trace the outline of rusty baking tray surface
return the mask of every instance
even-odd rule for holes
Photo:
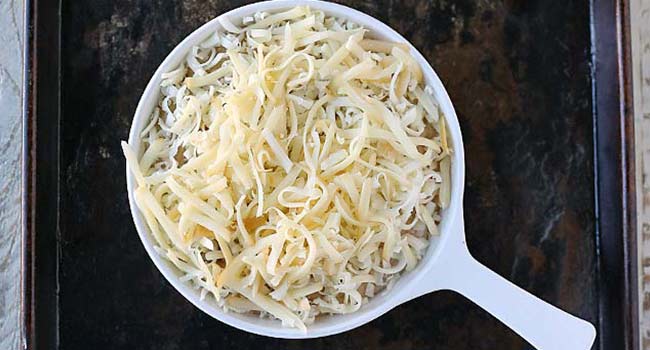
[[[627,2],[529,1],[525,2],[471,1],[376,1],[343,1],[348,5],[377,17],[405,36],[427,57],[445,84],[456,107],[464,135],[467,169],[465,208],[468,244],[477,259],[523,288],[597,325],[599,333],[596,349],[635,349],[636,300],[634,223],[632,149],[627,59]],[[265,338],[241,332],[213,319],[193,307],[167,283],[147,257],[130,218],[119,140],[125,139],[137,101],[153,71],[172,48],[197,26],[244,1],[177,1],[107,0],[50,2],[27,0],[26,173],[26,219],[24,237],[24,344],[31,349],[357,349],[522,349],[531,347],[482,310],[456,294],[440,292],[418,298],[353,331],[321,339],[293,341]]]

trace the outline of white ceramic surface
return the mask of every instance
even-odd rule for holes
[[[154,242],[133,199],[134,177],[127,167],[127,186],[134,222],[147,253],[164,276],[181,294],[201,310],[223,322],[246,331],[262,335],[281,338],[315,338],[343,332],[360,326],[380,316],[400,304],[419,296],[438,290],[447,289],[457,291],[475,302],[507,325],[537,348],[547,350],[567,349],[576,350],[589,349],[595,338],[595,329],[591,324],[556,308],[525,292],[474,260],[466,248],[462,212],[465,166],[461,132],[453,106],[441,81],[422,55],[399,34],[381,22],[363,13],[338,4],[311,0],[278,0],[247,5],[223,14],[236,24],[244,16],[260,11],[275,12],[304,4],[333,16],[350,19],[370,30],[370,36],[395,42],[406,42],[411,48],[411,53],[422,67],[427,85],[431,86],[447,121],[454,151],[452,162],[452,194],[449,208],[443,211],[439,238],[434,238],[426,255],[414,270],[401,276],[392,289],[373,298],[357,312],[351,314],[319,317],[314,324],[308,326],[307,332],[282,327],[279,321],[264,319],[251,315],[224,312],[209,299],[201,301],[198,291],[179,281],[180,273],[169,263],[161,258],[153,249]],[[159,87],[162,73],[172,70],[182,61],[189,50],[217,30],[223,30],[216,17],[192,33],[173,50],[156,71],[145,89],[136,110],[129,137],[129,143],[139,155],[141,151],[139,136],[160,96]]]
[[[23,75],[23,44],[24,40],[23,21],[23,0],[0,0],[0,71],[0,105],[2,109],[0,116],[0,278],[0,349],[18,349],[21,345],[21,277],[26,272],[21,270],[21,254],[25,243],[21,239],[23,216],[21,203],[23,186],[27,186],[23,182],[23,143],[21,139],[23,135],[22,111]]]
[[[648,233],[650,229],[650,0],[630,0],[630,23],[632,58],[631,66],[634,103],[634,118],[636,165],[636,194],[637,226],[638,258],[636,262],[639,272],[637,281],[639,288],[638,300],[644,302],[639,302],[639,349],[650,350],[650,303],[644,301],[650,300],[650,237]]]

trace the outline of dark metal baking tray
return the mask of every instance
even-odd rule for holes
[[[595,324],[599,333],[595,349],[637,349],[637,305],[633,143],[628,34],[628,1],[488,1],[407,0],[350,1],[343,2],[379,18],[404,35],[428,58],[446,85],[461,121],[466,149],[467,175],[465,210],[468,243],[476,258],[523,288]],[[23,279],[23,346],[30,349],[406,349],[525,349],[531,346],[472,303],[451,292],[440,292],[420,297],[355,330],[327,338],[299,341],[271,339],[245,333],[218,322],[194,308],[164,280],[149,260],[131,222],[125,189],[124,164],[118,141],[125,139],[138,98],[157,65],[181,39],[202,23],[245,1],[202,1],[124,0],[60,1],[28,0],[26,4],[25,169]]]

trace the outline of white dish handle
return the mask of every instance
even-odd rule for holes
[[[491,314],[539,350],[590,350],[597,332],[592,324],[568,313],[536,297],[502,277],[473,258],[466,245],[464,230],[464,221],[461,213],[451,225],[461,229],[455,232],[451,231],[447,241],[440,248],[440,252],[426,277],[414,284],[413,288],[404,290],[399,303],[438,290],[452,290],[466,297]]]
[[[456,254],[453,260],[453,273],[447,275],[444,283],[446,288],[460,293],[484,309],[505,324],[539,350],[583,350],[590,349],[595,339],[596,332],[594,326],[590,323],[574,316],[534,296],[500,276],[474,259],[464,248],[464,253]]]

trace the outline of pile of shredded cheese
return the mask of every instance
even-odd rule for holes
[[[179,68],[162,75],[160,102],[141,134],[143,154],[136,155],[128,144],[122,143],[127,162],[137,182],[134,198],[157,244],[156,250],[182,272],[182,279],[201,290],[201,299],[210,296],[227,311],[254,312],[281,320],[283,325],[303,329],[319,315],[353,313],[377,293],[391,286],[401,272],[413,269],[426,251],[431,235],[436,235],[441,212],[450,199],[450,153],[444,120],[428,88],[424,87],[422,72],[406,45],[368,39],[366,29],[303,6],[278,13],[258,13],[235,25],[226,19],[220,20],[225,32],[218,32],[191,50]]]

